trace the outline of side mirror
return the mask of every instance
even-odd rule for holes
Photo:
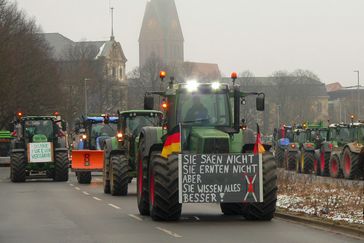
[[[152,96],[146,95],[144,98],[144,109],[147,110],[154,110],[154,97]]]
[[[264,111],[265,109],[265,94],[263,93],[259,94],[258,94],[256,98],[256,109],[259,111]]]
[[[61,123],[62,132],[63,131],[67,131],[67,126],[66,122],[62,120]]]

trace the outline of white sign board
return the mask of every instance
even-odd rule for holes
[[[43,142],[41,143],[29,143],[28,146],[28,154],[29,162],[32,163],[52,162],[53,160],[53,148],[52,143],[48,142]]]

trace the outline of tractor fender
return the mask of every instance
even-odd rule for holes
[[[25,153],[25,149],[13,149],[12,148],[11,153]]]
[[[162,128],[158,127],[143,127],[145,128],[142,128],[139,138],[140,137],[139,141],[142,139],[144,139],[145,144],[145,148],[142,152],[142,155],[145,157],[149,157],[151,151],[160,150],[163,146],[162,139],[161,141],[162,132]]]
[[[357,143],[353,142],[351,143],[349,143],[344,146],[343,151],[347,148],[349,148],[350,151],[354,153],[358,153],[358,155],[361,151],[362,147],[357,146]]]

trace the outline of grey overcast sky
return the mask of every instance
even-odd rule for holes
[[[185,39],[185,60],[218,63],[222,72],[227,75],[232,71],[238,71],[249,70],[257,76],[267,76],[277,70],[283,70],[292,71],[298,68],[307,69],[316,73],[324,83],[340,82],[344,85],[355,85],[357,78],[353,70],[360,70],[364,85],[364,0],[175,0],[177,7]],[[82,40],[99,40],[108,39],[110,35],[110,3],[115,9],[115,36],[121,43],[128,60],[127,69],[129,70],[138,65],[138,37],[147,0],[13,0],[40,24],[44,32],[58,32],[75,41]]]

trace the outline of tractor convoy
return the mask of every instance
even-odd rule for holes
[[[16,115],[13,122],[14,131],[0,131],[0,156],[10,156],[10,177],[12,182],[23,182],[28,179],[41,178],[50,178],[56,181],[67,181],[70,167],[80,184],[91,184],[93,172],[102,172],[104,193],[114,196],[127,196],[129,184],[136,177],[136,203],[141,215],[149,215],[153,220],[164,221],[178,220],[181,216],[183,203],[218,203],[224,215],[241,215],[250,220],[272,220],[276,209],[277,191],[277,167],[300,173],[351,179],[361,179],[364,175],[364,123],[334,124],[326,126],[321,122],[306,122],[301,125],[283,126],[274,130],[271,142],[268,135],[262,139],[258,123],[256,134],[251,128],[247,129],[245,119],[240,119],[241,110],[247,96],[256,96],[256,111],[264,111],[265,101],[265,93],[253,92],[244,92],[235,82],[237,75],[232,73],[232,85],[217,82],[207,83],[198,83],[194,81],[183,83],[175,83],[172,77],[166,88],[155,91],[148,91],[144,96],[144,110],[117,111],[116,115],[101,114],[84,116],[76,120],[70,137],[73,146],[68,146],[68,137],[66,124],[58,114],[54,116],[24,116],[21,112]],[[161,71],[160,77],[163,84],[166,73]],[[160,105],[162,109],[155,109],[156,104]]]
[[[341,123],[339,124],[332,124],[327,127],[324,126],[322,122],[317,123],[305,123],[301,126],[294,126],[292,139],[292,143],[288,143],[284,151],[284,162],[280,164],[280,167],[300,173],[309,174],[313,174],[321,176],[329,176],[334,178],[357,179],[363,179],[364,175],[364,144],[364,124],[352,122],[348,124]],[[276,159],[280,158],[280,148],[276,149]],[[281,141],[277,139],[277,144]]]

